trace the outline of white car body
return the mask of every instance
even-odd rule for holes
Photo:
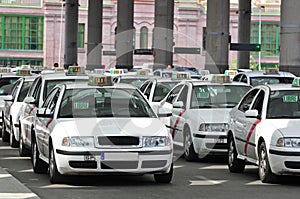
[[[55,85],[54,85],[46,89],[45,82],[51,82],[56,81],[56,84],[62,83],[66,83],[71,81],[77,83],[88,80],[88,75],[81,75],[77,76],[72,75],[68,76],[65,72],[59,72],[57,73],[48,73],[39,75],[34,81],[28,92],[28,93],[21,108],[21,114],[19,120],[21,133],[20,134],[21,143],[20,144],[21,148],[31,150],[31,134],[33,129],[33,125],[35,118],[37,108],[41,107],[48,93]]]
[[[170,129],[176,145],[183,148],[184,155],[187,160],[194,160],[198,158],[202,158],[209,154],[220,154],[224,155],[226,152],[227,142],[226,129],[228,128],[229,118],[229,112],[239,101],[242,97],[251,87],[251,86],[241,83],[213,83],[205,81],[184,81],[174,87],[162,102],[162,106],[166,109],[172,108],[172,115],[170,121]],[[207,88],[211,90],[214,88],[220,88],[220,90],[229,90],[228,95],[222,96],[221,94],[214,96],[222,103],[214,105],[212,98],[202,99],[196,99],[194,93],[196,88]],[[201,100],[209,100],[210,105],[204,105],[200,107]],[[239,91],[239,93],[232,94],[235,90]],[[199,103],[198,108],[193,105]],[[202,124],[204,129],[199,129]],[[230,104],[226,104],[227,101]]]
[[[55,167],[60,175],[87,174],[116,173],[129,173],[140,174],[151,173],[161,175],[172,171],[172,166],[173,150],[172,139],[167,129],[157,117],[148,104],[147,106],[152,116],[148,117],[119,117],[114,114],[122,114],[122,111],[130,106],[122,103],[118,104],[110,104],[102,108],[99,100],[103,98],[105,104],[109,97],[105,90],[104,95],[100,95],[100,90],[110,89],[110,91],[120,93],[129,91],[136,94],[130,99],[134,100],[135,96],[140,96],[139,101],[143,96],[136,87],[129,85],[116,84],[115,86],[95,87],[97,86],[75,85],[57,85],[49,95],[40,111],[52,110],[50,116],[38,114],[34,126],[35,132],[33,157],[37,159],[33,161],[34,172],[42,168],[38,165],[42,160],[44,165],[50,163],[50,179],[53,183],[57,180],[53,176],[53,159],[55,159]],[[75,110],[74,105],[78,99],[90,97],[92,95],[71,96],[71,98],[64,97],[67,92],[80,93],[88,92],[90,90],[96,100],[94,105],[101,115],[109,106],[111,113],[107,116],[89,115],[88,119],[81,116],[75,116]],[[147,137],[164,137],[169,143],[163,146],[152,146],[144,147],[144,138]],[[76,139],[80,137],[81,139],[88,138],[93,143],[85,146],[72,146],[65,144],[68,139]],[[72,117],[66,118],[62,115],[66,109],[60,107],[67,107],[66,103],[70,98],[72,101]],[[90,107],[79,112],[79,114],[83,114],[82,112],[94,110]],[[119,94],[116,98],[113,96],[109,102],[115,103],[115,99],[118,99]],[[90,100],[87,106],[91,106],[92,102]],[[50,158],[52,153],[54,157]],[[51,104],[55,104],[53,108]],[[142,100],[147,103],[145,99]]]
[[[230,171],[235,172],[243,172],[246,163],[248,162],[259,166],[259,175],[262,182],[273,182],[277,174],[278,175],[295,174],[300,175],[300,140],[299,130],[300,126],[300,114],[298,98],[300,92],[300,88],[287,84],[270,85],[265,85],[257,86],[248,92],[240,102],[230,113],[230,128],[228,132],[229,142],[229,148],[228,163]],[[296,139],[294,147],[286,146],[285,139]],[[289,98],[295,101],[284,101]],[[279,142],[283,140],[283,145]],[[287,93],[285,96],[281,93]]]

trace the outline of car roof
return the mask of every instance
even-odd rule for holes
[[[116,84],[116,82],[114,85],[110,86],[93,86],[86,84],[89,82],[76,82],[75,84],[73,83],[61,83],[64,84],[66,87],[66,89],[74,89],[78,88],[82,89],[87,88],[100,88],[98,87],[105,88],[112,88],[129,89],[137,89],[136,87],[130,84],[120,83]]]
[[[261,76],[276,77],[295,77],[295,75],[289,72],[280,71],[277,73],[267,73],[264,71],[248,71],[244,72],[240,72],[236,75],[242,74],[246,74],[244,75],[251,77]]]
[[[219,83],[215,83],[210,81],[206,81],[201,80],[197,81],[188,81],[190,82],[194,85],[192,86],[207,85],[230,85],[243,86],[247,86],[252,87],[252,86],[247,84],[243,82],[235,82]]]
[[[73,75],[66,75],[66,73],[64,72],[58,72],[54,73],[50,73],[42,74],[40,76],[44,79],[46,80],[51,79],[80,79],[80,80],[84,79],[88,79],[88,75],[77,75],[79,76]]]

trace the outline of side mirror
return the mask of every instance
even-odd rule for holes
[[[184,106],[183,102],[182,101],[178,101],[173,103],[173,108],[183,108]]]
[[[39,108],[37,111],[36,115],[37,117],[52,118],[53,116],[54,115],[50,113],[50,109],[43,108]]]
[[[246,118],[255,118],[259,119],[260,117],[259,112],[258,114],[258,110],[247,110],[245,113]]]
[[[13,101],[13,96],[11,95],[6,95],[8,96],[4,96],[1,98],[5,101]]]
[[[30,104],[34,104],[35,102],[35,98],[31,97],[26,97],[24,100],[25,103]]]

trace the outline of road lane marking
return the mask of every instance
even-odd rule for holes
[[[35,197],[38,198],[36,194],[32,193],[0,193],[0,199],[24,199],[31,198]]]
[[[0,158],[0,159],[7,160],[24,160],[28,159],[28,160],[32,158],[28,157],[21,157],[17,156],[19,157],[6,157]]]
[[[183,143],[175,141],[173,141],[173,145],[174,143],[175,145],[183,147]]]
[[[206,186],[217,185],[222,184],[228,181],[229,180],[212,180],[207,178],[203,176],[197,176],[195,177],[201,179],[199,180],[190,180],[189,183],[190,181],[190,186]]]
[[[245,184],[248,185],[264,185],[262,186],[269,185],[280,185],[278,184],[273,184],[267,183],[263,183],[259,180],[254,180],[256,181],[253,181]]]
[[[211,165],[213,166],[209,166],[198,168],[202,170],[203,168],[203,170],[207,170],[214,169],[212,170],[217,169],[228,169],[228,166],[226,165]]]
[[[10,174],[0,174],[0,179],[3,178],[9,178],[13,176]]]
[[[184,167],[184,165],[175,165],[173,168],[175,169]]]

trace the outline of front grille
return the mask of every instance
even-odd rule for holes
[[[290,161],[285,161],[284,163],[287,168],[294,169],[300,169],[300,162]]]
[[[143,161],[142,164],[142,168],[157,168],[164,167],[166,165],[167,161],[165,160],[157,160],[151,161],[151,160],[149,161]]]
[[[138,165],[138,161],[101,161],[101,169],[137,169]]]
[[[206,148],[213,149],[227,149],[228,147],[229,146],[225,143],[207,143],[205,144]]]
[[[97,167],[97,162],[95,161],[69,161],[69,163],[70,167],[74,168],[87,169],[96,169]]]
[[[98,137],[98,141],[99,145],[110,146],[132,146],[139,145],[140,140],[139,137],[127,136],[100,136],[102,137]]]

